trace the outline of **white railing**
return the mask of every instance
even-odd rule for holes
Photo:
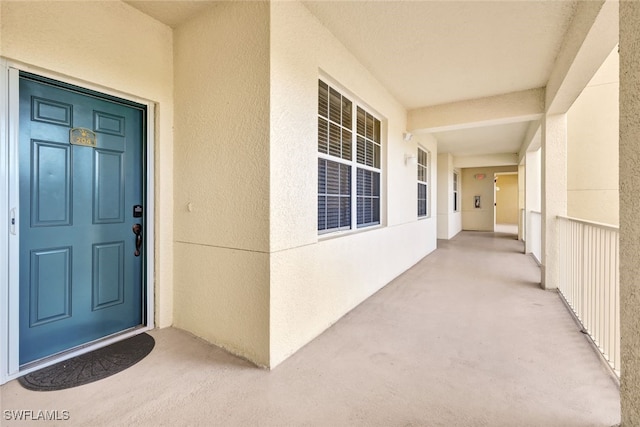
[[[618,227],[565,217],[558,217],[558,227],[560,246],[560,264],[559,291],[582,325],[618,377],[620,376],[620,323],[619,300],[619,236]]]
[[[529,222],[526,233],[527,245],[528,248],[539,264],[541,263],[541,249],[542,217],[540,212],[534,211],[529,211]]]

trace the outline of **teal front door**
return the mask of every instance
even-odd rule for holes
[[[19,364],[23,365],[141,325],[144,321],[144,216],[144,165],[145,111],[144,106],[21,73],[19,87],[19,238]]]

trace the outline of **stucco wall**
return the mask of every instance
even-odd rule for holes
[[[437,157],[437,173],[438,179],[437,192],[438,208],[437,239],[451,239],[462,230],[461,214],[461,210],[454,212],[453,205],[453,180],[454,164],[455,158],[449,153],[440,153]],[[460,179],[459,184],[459,197],[462,197],[462,183]]]
[[[525,170],[526,170],[524,157],[518,166],[518,240],[524,240],[525,225],[523,216],[521,214],[525,208],[525,193],[526,189],[525,184]]]
[[[432,192],[432,218],[417,221],[416,180],[416,165],[405,165],[404,155],[416,153],[416,146],[419,142],[432,153],[431,179],[435,186],[435,165],[436,141],[428,135],[416,136],[410,143],[402,141],[402,134],[406,129],[406,112],[325,27],[299,2],[271,2],[271,167],[270,180],[271,202],[271,292],[271,367],[276,365],[319,334],[350,310],[434,249],[436,240],[436,197]],[[317,83],[321,75],[329,77],[383,118],[382,183],[383,192],[382,227],[320,238],[317,232]]]
[[[619,145],[620,205],[620,304],[621,346],[621,427],[630,427],[640,425],[640,323],[638,319],[640,311],[640,241],[640,222],[637,215],[640,210],[640,125],[638,119],[640,115],[640,31],[640,2],[620,2],[620,140]]]
[[[175,198],[175,325],[264,366],[269,366],[269,49],[269,5],[262,2],[221,2],[214,7],[175,30]]]
[[[452,182],[450,175],[453,168],[452,163],[452,156],[448,153],[439,153],[437,156],[437,174],[438,178],[437,195],[438,206],[437,213],[437,239],[449,239],[449,221],[450,223],[449,215],[452,211],[451,196],[450,197]]]
[[[450,238],[455,237],[462,229],[462,212],[460,209],[459,211],[450,213],[450,220],[448,230]],[[462,197],[462,189],[459,196]]]
[[[541,150],[539,147],[536,151],[528,152],[526,154],[525,169],[525,207],[527,211],[532,211],[541,212]]]
[[[494,227],[494,174],[504,172],[517,172],[518,168],[515,164],[514,166],[493,167],[479,168],[467,168],[463,169],[461,175],[463,190],[461,202],[462,210],[462,230],[493,231]],[[481,197],[481,203],[480,208],[474,208],[474,198],[477,194]],[[478,174],[485,175],[484,179],[479,180],[474,177]]]
[[[524,194],[525,224],[524,231],[525,249],[525,253],[533,253],[539,263],[542,257],[540,248],[541,244],[541,147],[533,151],[526,151],[525,156],[524,178],[525,184]]]
[[[572,106],[567,115],[567,216],[615,225],[618,225],[618,164],[619,110],[618,106],[619,78],[619,55],[616,47],[612,52]]]
[[[1,29],[0,34],[0,56],[20,63],[22,67],[35,73],[45,72],[50,76],[71,80],[77,84],[88,82],[93,89],[117,92],[156,102],[156,132],[154,144],[156,156],[156,261],[156,325],[163,327],[172,324],[173,280],[173,94],[172,30],[122,2],[2,2],[0,4]]]

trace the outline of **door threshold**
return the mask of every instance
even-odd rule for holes
[[[137,326],[90,342],[37,360],[20,365],[18,373],[12,376],[9,376],[8,380],[14,379],[32,372],[52,365],[74,357],[82,355],[117,342],[150,330],[153,328],[146,326]]]

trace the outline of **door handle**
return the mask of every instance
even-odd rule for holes
[[[136,236],[136,244],[135,242],[136,249],[134,253],[136,257],[140,256],[140,251],[142,244],[142,228],[141,224],[134,224],[132,228],[133,232]]]

